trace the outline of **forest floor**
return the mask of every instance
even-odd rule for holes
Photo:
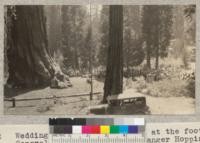
[[[62,98],[44,99],[40,100],[22,101],[17,101],[15,109],[12,106],[12,102],[6,101],[4,103],[4,108],[5,114],[14,115],[42,115],[46,114],[51,115],[59,114],[82,115],[86,115],[90,114],[88,106],[98,105],[101,101],[103,94],[95,95],[94,96],[92,101],[89,100],[89,96],[73,97]],[[149,108],[151,114],[191,114],[195,113],[195,99],[190,97],[155,97],[147,95],[144,95],[146,98],[147,105]],[[69,96],[73,95],[89,93],[90,89],[90,84],[87,83],[87,78],[79,77],[74,77],[69,79],[72,82],[73,86],[72,88],[62,89],[52,89],[48,87],[41,89],[26,91],[20,91],[18,95],[14,98],[19,99],[41,98],[52,97]],[[94,80],[94,92],[103,92],[103,83],[96,80]],[[123,94],[135,95],[136,96],[140,94],[137,90],[133,88],[127,88],[126,86]],[[134,88],[134,82],[132,86]]]

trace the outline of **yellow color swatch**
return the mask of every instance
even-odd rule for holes
[[[110,132],[110,126],[100,126],[100,133],[103,134],[109,134]]]

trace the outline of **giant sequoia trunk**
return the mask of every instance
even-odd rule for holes
[[[116,95],[122,93],[123,87],[123,52],[122,54],[123,48],[122,50],[123,42],[123,6],[117,5],[112,5],[114,6],[110,6],[110,10],[109,27],[110,25],[109,32],[109,42],[108,55],[107,62],[106,77],[104,87],[104,97],[103,101],[105,104],[107,97],[107,96],[114,95]]]
[[[9,70],[9,77],[6,84],[10,84],[14,86],[31,87],[45,85],[49,85],[55,88],[61,88],[68,87],[70,84],[67,77],[61,72],[59,65],[55,62],[50,53],[47,42],[46,27],[46,20],[44,15],[43,6],[15,6],[15,13],[16,17],[12,18],[12,22],[11,33],[7,36],[11,36],[12,44],[7,51],[8,64]]]

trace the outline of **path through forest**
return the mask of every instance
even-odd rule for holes
[[[99,95],[95,95],[93,101],[89,101],[89,96],[75,97],[62,98],[54,99],[44,99],[40,101],[37,100],[33,101],[24,101],[16,102],[16,107],[14,108],[11,107],[11,102],[4,101],[4,106],[6,114],[16,114],[20,115],[29,114],[72,114],[70,115],[90,114],[88,109],[89,105],[97,105],[101,101],[103,94]],[[193,114],[195,111],[195,99],[188,97],[167,97],[169,98],[161,97],[154,97],[146,95],[147,106],[149,106],[151,114]],[[52,89],[48,87],[46,88],[25,92],[15,97],[17,99],[39,98],[64,96],[77,94],[88,93],[90,90],[90,86],[87,82],[87,78],[79,77],[69,78],[74,86],[72,88],[62,89]],[[103,83],[95,80],[94,83],[94,92],[103,92]],[[135,89],[131,88],[132,89],[126,89],[123,94],[127,96],[128,95],[132,95],[141,96],[141,93],[138,93]]]

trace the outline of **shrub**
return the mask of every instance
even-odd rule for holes
[[[194,87],[191,81],[190,86],[188,86],[188,82],[183,80],[177,79],[163,79],[165,80],[155,81],[151,83],[147,83],[144,81],[139,81],[136,83],[137,85],[136,87],[139,93],[140,92],[144,93],[143,91],[147,92],[145,94],[156,97],[176,97],[187,96],[191,96],[191,93],[194,93]]]
[[[184,67],[184,68],[188,68],[189,64],[189,59],[190,61],[189,57],[189,53],[186,51],[185,50],[182,56],[182,60]]]
[[[144,77],[141,76],[136,78],[137,81],[135,82],[136,84],[136,88],[138,92],[140,92],[144,89],[147,88],[147,84],[144,78]]]
[[[194,79],[190,79],[188,84],[187,87],[186,87],[189,92],[189,96],[195,98],[195,80]]]

